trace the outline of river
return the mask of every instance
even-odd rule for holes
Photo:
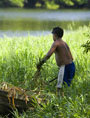
[[[0,37],[9,36],[11,37],[16,36],[27,36],[28,34],[36,36],[39,35],[46,35],[51,33],[52,28],[56,26],[60,26],[61,27],[65,29],[63,30],[70,31],[72,29],[74,30],[79,28],[81,26],[83,27],[84,25],[89,26],[90,22],[90,10],[54,10],[40,10],[34,9],[36,10],[28,9],[0,9]]]

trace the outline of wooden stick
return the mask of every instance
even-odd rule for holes
[[[55,78],[49,81],[49,83],[50,83],[57,79],[57,77],[55,77]]]

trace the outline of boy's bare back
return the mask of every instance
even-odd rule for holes
[[[48,58],[54,53],[55,53],[55,57],[57,65],[60,67],[62,65],[66,65],[72,63],[73,59],[72,55],[71,54],[70,50],[67,44],[62,40],[58,40],[54,41],[54,42],[51,47],[51,48],[48,53],[47,52],[46,58]]]

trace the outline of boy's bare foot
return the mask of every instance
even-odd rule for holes
[[[64,97],[64,92],[62,92],[62,97]]]
[[[57,88],[56,93],[57,97],[61,96],[60,95],[60,88]]]

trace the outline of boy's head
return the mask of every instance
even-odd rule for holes
[[[63,37],[63,33],[64,33],[63,29],[59,27],[55,27],[55,29],[54,27],[52,31],[53,35],[53,39],[54,41],[58,39]]]

